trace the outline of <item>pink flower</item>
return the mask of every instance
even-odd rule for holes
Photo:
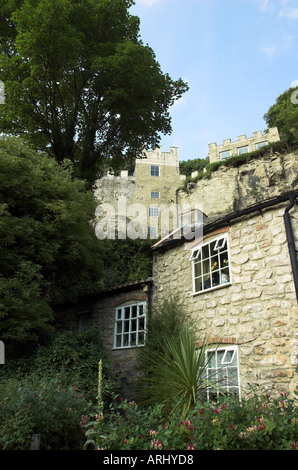
[[[291,444],[291,442],[289,443],[292,449],[295,450],[296,450],[296,441],[292,442]]]
[[[187,449],[188,450],[196,450],[196,447],[191,443],[189,443]]]
[[[191,420],[187,420],[183,423],[187,428],[188,430],[192,430],[194,427],[191,422]]]
[[[121,398],[119,399],[121,402],[125,400],[123,397],[119,397]]]
[[[233,423],[229,425],[229,429],[230,427],[233,431],[234,430],[236,429]]]

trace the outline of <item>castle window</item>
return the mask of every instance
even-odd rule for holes
[[[148,228],[148,237],[151,239],[156,239],[157,237],[157,227],[151,226],[149,227]]]
[[[160,197],[160,193],[156,191],[151,191],[151,199],[159,199]]]
[[[139,304],[127,305],[116,308],[115,319],[114,347],[115,349],[136,347],[145,345],[146,312],[146,303],[137,303]]]
[[[229,259],[228,240],[226,234],[216,239],[198,246],[193,249],[190,259],[193,265],[193,293],[195,294],[204,292],[213,289],[229,285],[230,283],[231,276],[229,264]]]
[[[231,157],[231,150],[226,151],[220,152],[220,159],[223,160],[227,159],[227,158]]]
[[[249,149],[248,150],[248,146],[246,146],[238,148],[238,155],[242,155],[243,154],[248,153]]]
[[[159,208],[155,207],[150,207],[149,210],[149,217],[158,217],[159,215]]]
[[[219,347],[213,350],[211,349],[206,351],[206,360],[207,364],[206,375],[206,380],[215,383],[217,388],[224,393],[231,394],[240,397],[239,363],[238,362],[238,346],[229,346],[227,347]],[[209,400],[219,398],[219,391],[211,387],[207,389],[207,399]]]
[[[150,175],[153,176],[158,176],[160,175],[159,166],[153,165],[151,165],[150,168]]]
[[[256,144],[256,148],[257,150],[263,147],[268,145],[268,142],[261,142]]]

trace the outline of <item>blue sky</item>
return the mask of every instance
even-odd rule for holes
[[[131,13],[137,15],[141,21],[140,30],[142,41],[152,47],[163,72],[169,74],[173,80],[180,78],[188,82],[190,89],[170,110],[173,130],[171,136],[162,136],[161,145],[164,151],[168,151],[170,146],[177,146],[180,150],[180,161],[201,157],[205,158],[208,154],[208,144],[213,142],[222,143],[223,139],[230,138],[236,141],[239,135],[246,134],[249,138],[256,130],[264,130],[266,126],[263,116],[279,95],[291,86],[298,78],[298,0],[135,0],[135,5],[130,9]]]

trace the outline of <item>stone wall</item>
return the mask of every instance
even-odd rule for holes
[[[110,360],[115,379],[119,388],[119,392],[127,398],[134,398],[134,385],[139,373],[137,369],[137,361],[138,347],[114,348],[115,316],[116,308],[129,305],[141,303],[145,303],[146,307],[146,316],[148,319],[149,311],[149,301],[151,280],[140,280],[129,284],[116,287],[104,292],[82,299],[76,303],[72,303],[56,306],[55,311],[56,319],[61,326],[66,328],[71,325],[77,328],[95,326],[99,328],[103,346]]]
[[[247,137],[245,134],[238,137],[238,140],[232,142],[231,139],[225,139],[221,145],[214,143],[209,144],[209,153],[210,163],[223,160],[232,156],[239,155],[241,151],[247,152],[251,152],[257,150],[263,145],[267,145],[270,143],[275,142],[280,140],[279,132],[277,127],[272,128],[268,128],[268,132],[262,133],[262,131],[258,131],[254,132],[252,137]]]
[[[180,190],[178,195],[179,205],[188,204],[194,208],[196,204],[200,204],[203,212],[210,217],[236,210],[240,210],[259,201],[270,198],[289,191],[296,188],[298,184],[298,151],[285,155],[274,154],[255,159],[236,168],[232,167],[220,166],[218,170],[212,173],[209,179],[202,179],[189,184],[187,190]]]
[[[204,240],[212,239],[225,231],[228,235],[232,281],[231,285],[223,287],[193,296],[192,265],[190,256],[193,243],[183,243],[171,249],[160,249],[154,252],[153,276],[155,289],[153,298],[155,303],[175,294],[181,299],[189,317],[195,319],[198,339],[213,338],[213,342],[219,344],[238,344],[242,394],[247,391],[250,383],[259,383],[263,390],[276,392],[285,391],[293,392],[297,387],[295,373],[298,354],[297,342],[298,310],[283,218],[284,210],[288,203],[283,203],[278,206],[269,208],[261,214],[257,213],[241,218],[231,225],[210,233],[204,233]],[[290,213],[298,247],[298,208]]]
[[[145,152],[145,158],[137,159],[133,176],[129,176],[127,172],[122,171],[120,176],[107,175],[96,182],[96,187],[94,193],[99,205],[104,204],[109,204],[113,206],[115,210],[115,215],[118,220],[119,213],[124,219],[122,207],[131,208],[131,212],[127,211],[126,216],[127,224],[137,213],[138,207],[143,210],[138,216],[138,220],[145,225],[145,238],[147,238],[147,227],[152,227],[156,229],[156,237],[164,232],[168,228],[162,226],[162,217],[149,216],[149,208],[167,207],[176,203],[176,192],[185,176],[179,174],[179,150],[175,147],[171,147],[169,152],[163,152],[161,147],[152,151]],[[169,222],[168,230],[172,230],[177,224],[177,214],[175,210],[169,212]],[[159,171],[158,176],[152,176],[150,169],[152,165],[158,167]],[[152,192],[158,193],[158,198],[152,198]]]
[[[144,287],[125,293],[115,291],[113,294],[104,296],[95,303],[93,310],[92,323],[98,326],[101,332],[103,343],[110,358],[113,371],[121,392],[126,398],[133,397],[133,388],[135,381],[138,376],[137,363],[137,348],[133,348],[114,349],[115,310],[117,306],[122,306],[140,302],[146,302],[148,311],[148,306],[147,291],[144,292]]]

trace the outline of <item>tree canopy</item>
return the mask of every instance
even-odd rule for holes
[[[128,13],[133,0],[4,0],[0,18],[0,76],[4,83],[6,95],[5,104],[0,107],[0,127],[3,132],[24,137],[39,150],[46,151],[60,163],[66,158],[73,162],[75,175],[88,181],[92,184],[104,168],[116,170],[127,162],[132,161],[145,148],[153,148],[159,143],[161,134],[169,134],[171,130],[170,106],[187,90],[187,85],[180,79],[174,81],[166,74],[162,72],[152,49],[141,41],[139,34],[139,18]]]
[[[281,139],[287,141],[291,145],[298,144],[298,108],[297,97],[298,93],[292,88],[290,88],[279,96],[278,96],[274,104],[272,105],[264,116],[265,121],[268,127],[278,127]]]
[[[51,304],[63,300],[75,300],[80,296],[99,288],[102,276],[101,257],[102,248],[95,236],[92,224],[96,205],[91,192],[87,192],[83,182],[72,177],[71,170],[58,165],[55,160],[33,150],[19,138],[12,137],[0,140],[0,260],[0,298],[1,340],[17,343],[24,343],[36,340],[47,328],[53,318]]]

